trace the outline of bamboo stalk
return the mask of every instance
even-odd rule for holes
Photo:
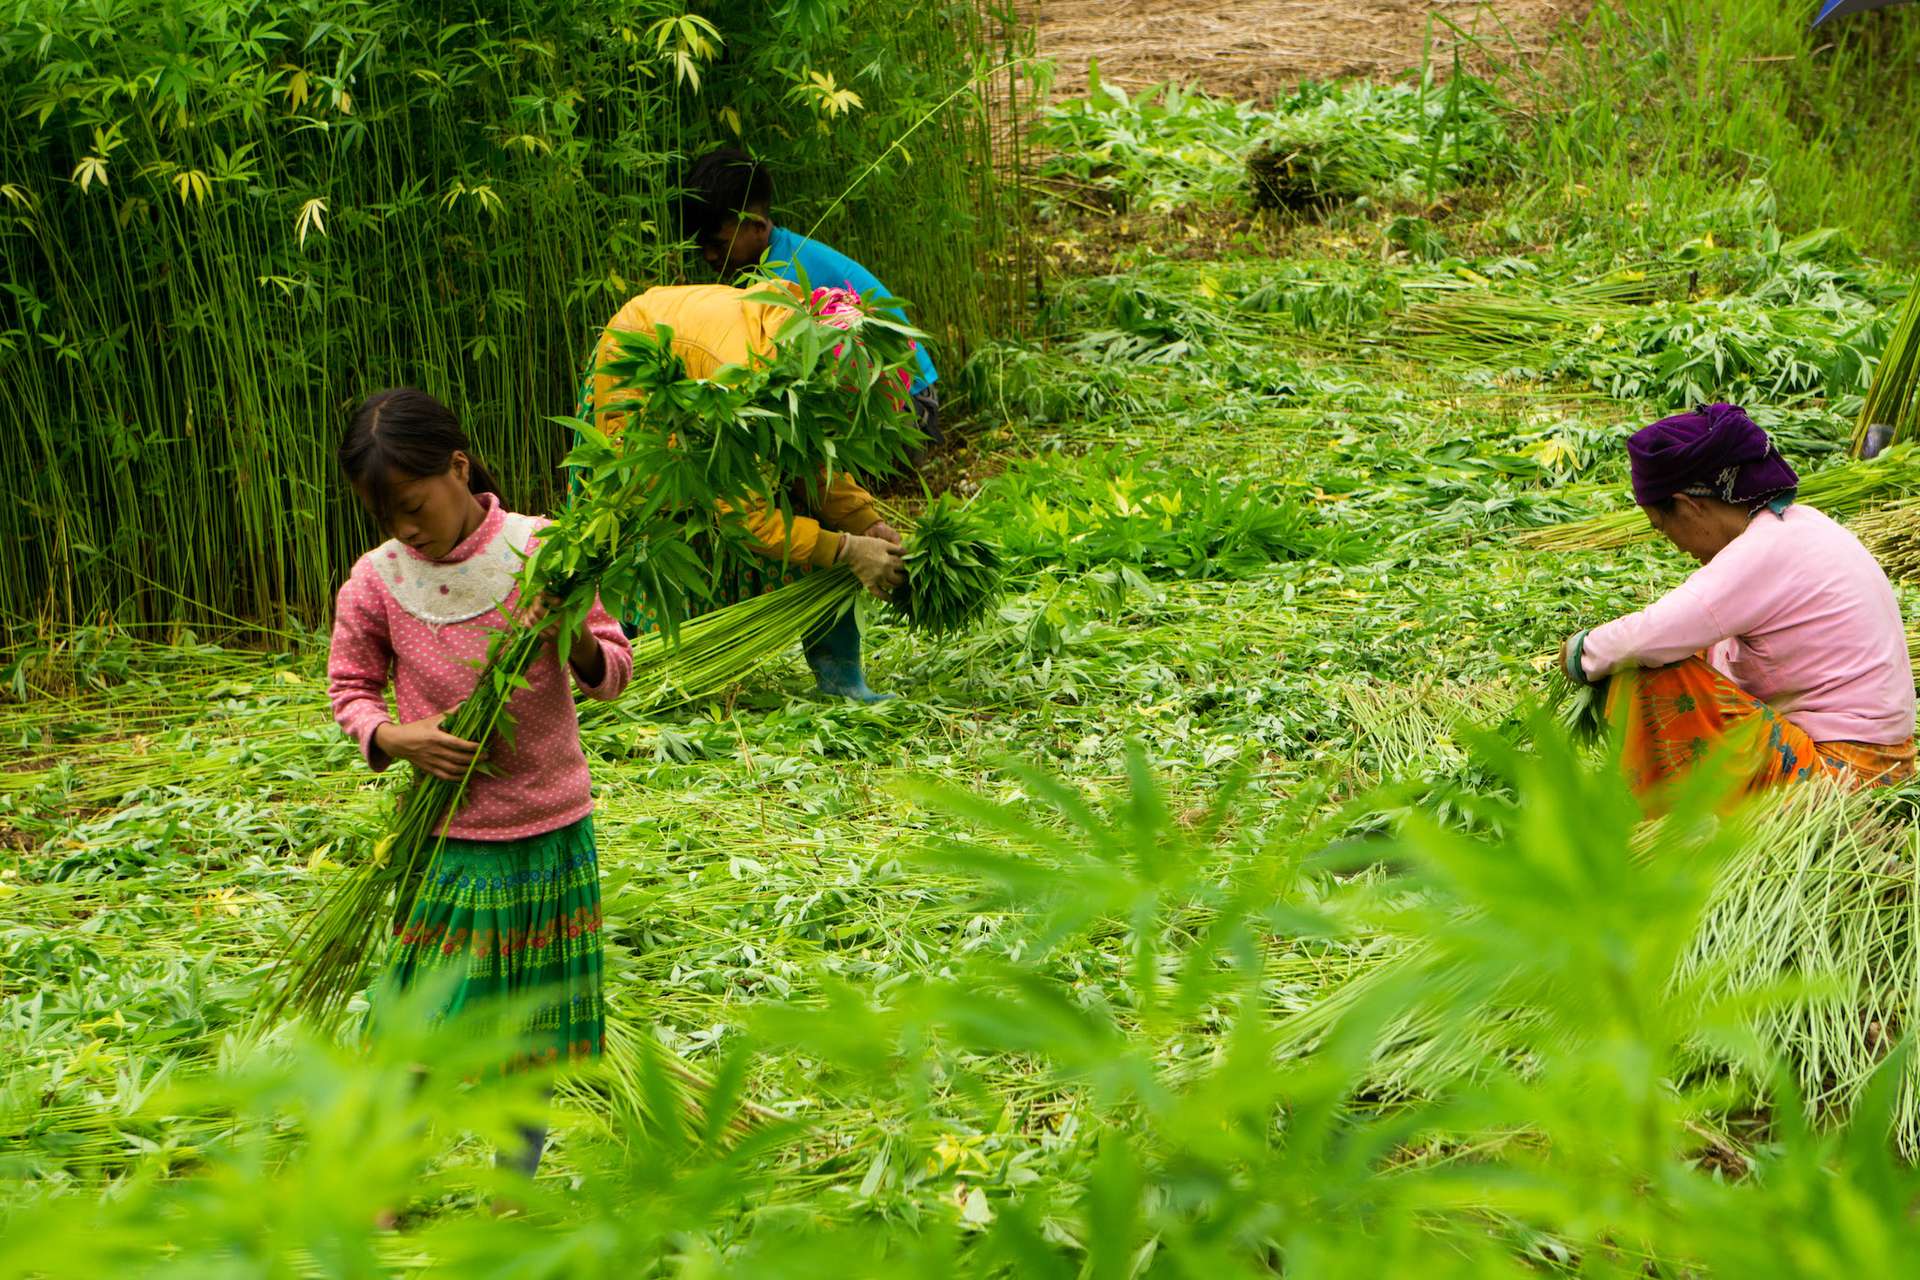
[[[337,478],[332,456],[344,407],[382,385],[420,385],[456,406],[517,510],[551,510],[566,434],[539,424],[574,401],[581,355],[607,314],[639,287],[685,278],[671,201],[686,156],[722,131],[719,114],[754,96],[780,102],[791,86],[780,64],[806,54],[779,41],[747,39],[697,87],[602,34],[631,20],[617,3],[524,10],[444,30],[435,11],[390,0],[280,7],[242,43],[230,22],[207,20],[176,30],[162,9],[136,8],[106,24],[52,0],[26,2],[0,81],[0,333],[0,382],[22,428],[0,437],[0,466],[23,482],[1,515],[0,630],[40,617],[76,624],[106,616],[226,629],[232,616],[280,630],[323,622],[340,579],[364,546],[368,526]],[[862,81],[863,108],[837,121],[830,138],[801,130],[785,146],[808,159],[781,169],[781,202],[799,226],[847,186],[848,162],[882,155],[933,98],[953,96],[899,164],[852,197],[824,235],[853,243],[915,307],[949,371],[983,334],[1019,327],[1029,266],[1011,157],[1025,145],[1020,123],[1031,110],[1011,69],[1005,94],[967,92],[986,67],[1019,62],[1032,36],[1008,15],[985,4],[898,6],[861,36],[864,48],[897,50]],[[71,172],[110,124],[105,179],[78,186]],[[209,174],[204,198],[182,195],[173,178]],[[910,230],[932,222],[951,230],[931,240]],[[174,118],[191,101],[192,129]]]
[[[1852,445],[1856,457],[1865,448],[1869,431],[1876,425],[1891,428],[1890,444],[1920,442],[1920,280],[1916,282],[1905,301],[1862,404]]]

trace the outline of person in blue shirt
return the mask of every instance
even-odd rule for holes
[[[893,296],[870,271],[855,260],[826,245],[774,223],[770,215],[773,198],[773,181],[765,166],[738,148],[719,148],[701,157],[688,172],[679,206],[682,233],[695,240],[706,262],[727,282],[758,265],[781,278],[798,281],[804,272],[809,287],[844,287],[865,295],[877,290],[884,296]],[[910,388],[920,426],[932,446],[942,441],[936,383],[939,375],[922,341],[917,350],[918,375]],[[904,310],[894,312],[906,321]]]
[[[683,234],[695,240],[708,264],[728,283],[754,267],[797,283],[804,272],[809,287],[845,287],[865,295],[878,291],[882,296],[894,296],[865,267],[831,248],[773,224],[770,214],[773,195],[771,179],[764,167],[741,150],[721,149],[702,157],[688,173],[677,211]],[[858,613],[850,608],[824,629],[803,637],[802,649],[820,690],[864,702],[877,702],[893,696],[872,690],[865,681]],[[932,444],[941,440],[937,397],[933,388],[938,374],[922,342],[917,349],[918,376],[910,387],[920,428]],[[901,546],[901,534],[877,518],[864,534],[866,540]]]

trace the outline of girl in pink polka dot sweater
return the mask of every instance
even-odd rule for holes
[[[571,644],[565,672],[554,645],[538,658],[506,706],[514,724],[511,743],[497,735],[470,777],[465,799],[445,824],[447,838],[396,939],[394,965],[402,989],[434,971],[458,970],[447,1013],[491,998],[537,996],[525,1043],[507,1069],[598,1056],[604,1048],[600,896],[589,777],[570,686],[596,699],[615,699],[628,683],[633,658],[619,626],[597,601]],[[439,722],[474,690],[490,637],[519,613],[541,619],[548,601],[520,602],[514,579],[545,521],[508,511],[452,412],[423,392],[402,388],[376,394],[357,410],[338,454],[346,477],[391,538],[358,560],[338,596],[328,669],[334,715],[377,771],[400,759],[443,779],[467,777],[481,748],[443,731]],[[545,1133],[528,1129],[518,1166],[532,1175]],[[398,715],[388,710],[390,683]]]

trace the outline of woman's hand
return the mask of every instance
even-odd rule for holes
[[[472,770],[480,750],[479,744],[445,733],[440,727],[446,715],[441,713],[406,724],[383,724],[375,730],[372,744],[392,758],[407,761],[424,772],[447,781],[459,781]]]
[[[1589,684],[1584,670],[1576,671],[1573,665],[1574,648],[1585,632],[1572,633],[1563,641],[1559,655],[1559,669],[1562,674],[1577,684]]]
[[[881,599],[889,599],[905,578],[903,553],[899,546],[880,537],[848,534],[843,536],[840,561],[850,565],[855,576],[870,593]]]
[[[866,529],[862,536],[879,539],[897,547],[903,547],[903,541],[899,532],[883,520],[877,520]]]

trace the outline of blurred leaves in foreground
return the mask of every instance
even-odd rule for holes
[[[1780,980],[1738,980],[1699,951],[1700,930],[1761,833],[1787,840],[1777,807],[1720,818],[1714,794],[1689,794],[1650,826],[1616,777],[1540,718],[1527,748],[1490,735],[1474,743],[1477,765],[1498,780],[1444,822],[1415,813],[1391,835],[1352,839],[1372,801],[1337,806],[1315,785],[1259,810],[1244,803],[1249,778],[1228,779],[1208,812],[1177,812],[1137,752],[1114,796],[1090,796],[1031,770],[1004,801],[930,785],[909,798],[946,819],[925,860],[976,885],[981,910],[1004,915],[1003,948],[956,956],[943,975],[868,994],[833,986],[822,1005],[773,1004],[697,1087],[643,1034],[597,1077],[563,1084],[556,1116],[569,1172],[528,1183],[448,1153],[509,1136],[544,1105],[539,1079],[472,1082],[499,1046],[468,1028],[429,1028],[430,991],[363,1051],[300,1036],[231,1047],[216,1076],[159,1092],[150,1106],[218,1118],[203,1149],[124,1178],[99,1203],[46,1185],[6,1218],[0,1273],[63,1275],[583,1275],[1452,1276],[1886,1276],[1916,1273],[1919,1181],[1888,1137],[1913,1075],[1906,1046],[1886,1050],[1844,1120],[1808,1108],[1795,1073],[1754,1029],[1813,993]],[[851,1161],[807,1125],[803,1101],[788,1121],[743,1100],[753,1045],[820,1063],[819,1082],[895,1120],[876,1152]],[[1290,957],[1315,952],[1350,975],[1302,1008],[1283,999]],[[951,1213],[904,1212],[887,1190],[935,1170],[954,1176]],[[982,1085],[976,1068],[1011,1056],[1030,1076],[1017,1102]],[[1078,956],[1117,954],[1126,981],[1103,988],[1078,981]],[[1790,801],[1855,814],[1898,801],[1833,795]],[[496,1197],[519,1206],[510,1216],[432,1211]],[[399,1233],[375,1230],[381,1212],[412,1205]],[[1419,1071],[1391,1073],[1419,1045]]]

